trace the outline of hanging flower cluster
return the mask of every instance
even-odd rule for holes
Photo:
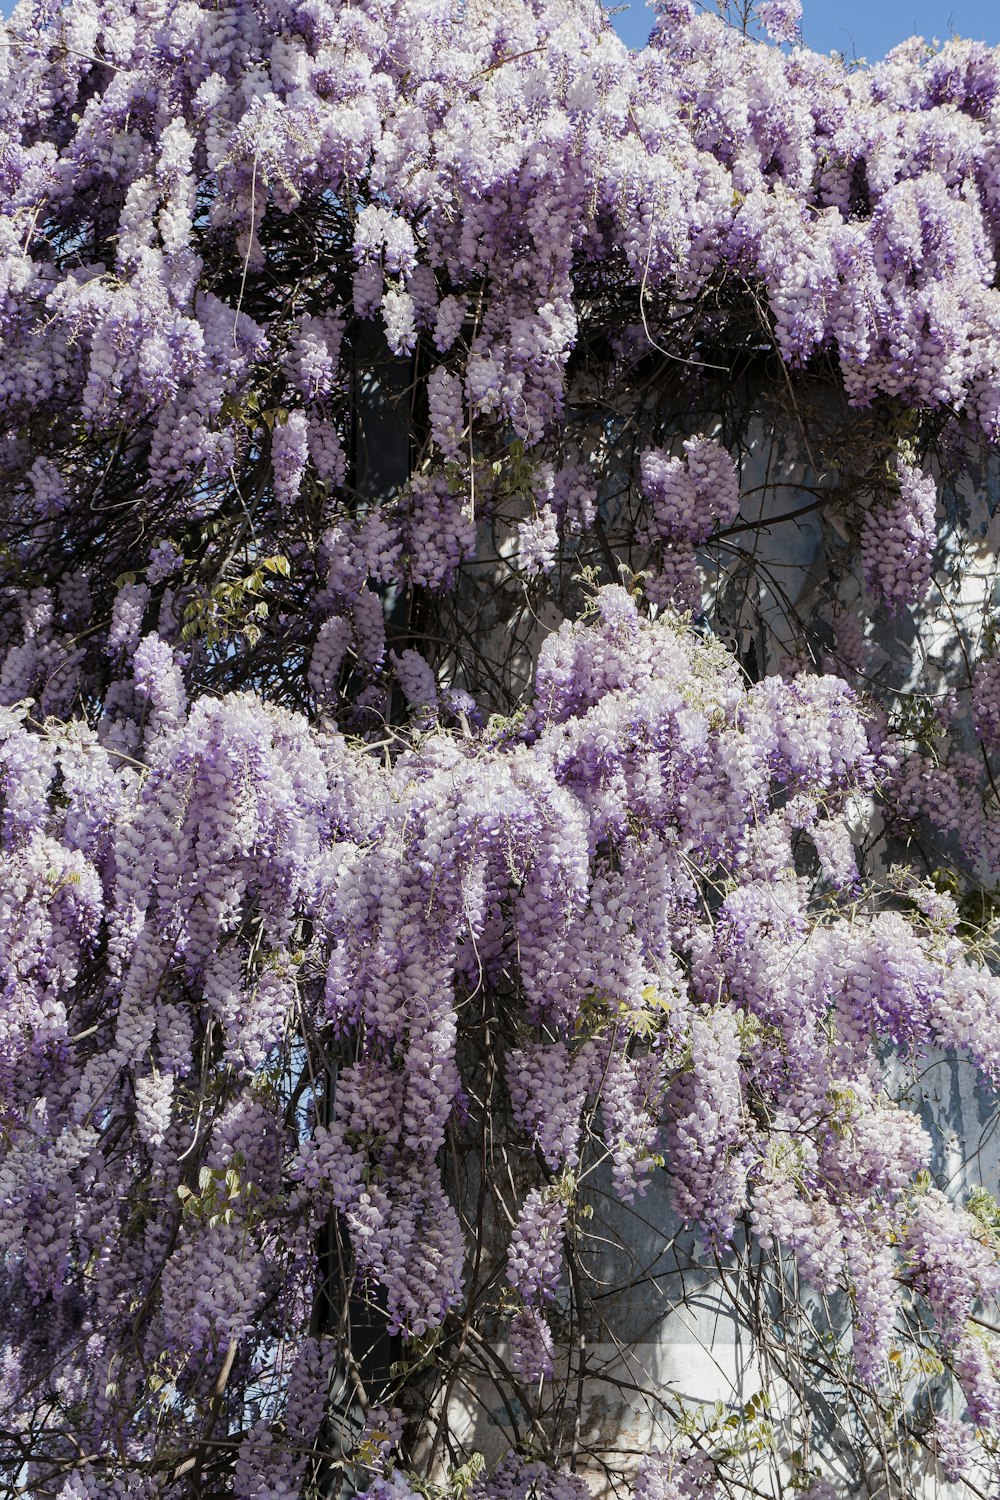
[[[297,610],[241,637],[243,650],[278,631],[309,709],[328,699],[329,631],[311,675],[308,656],[332,620],[349,668],[378,665],[364,588],[396,575],[411,586],[445,587],[475,547],[475,520],[504,502],[484,446],[512,432],[537,472],[551,460],[572,384],[570,360],[608,278],[629,308],[613,340],[622,379],[675,321],[687,329],[676,356],[694,370],[718,368],[706,355],[751,299],[783,359],[793,367],[833,353],[850,401],[963,412],[990,438],[1000,434],[1000,296],[994,282],[1000,207],[996,130],[1000,66],[989,49],[955,40],[934,54],[907,43],[869,70],[757,43],[688,6],[664,6],[646,51],[634,56],[586,5],[507,6],[501,19],[431,1],[185,7],[90,0],[70,11],[24,4],[4,23],[0,67],[5,143],[0,463],[6,493],[0,587],[39,577],[29,617],[10,600],[0,621],[0,691],[7,703],[32,693],[59,714],[89,691],[138,631],[225,635],[219,579],[257,533],[298,569]],[[658,602],[697,603],[692,547],[733,516],[726,452],[687,442],[686,480],[655,443],[640,462],[662,558],[650,588]],[[421,359],[427,465],[407,483],[379,484],[375,434],[356,453],[357,370],[394,357]],[[904,472],[888,513],[874,506],[862,545],[868,579],[894,610],[925,589],[933,529],[924,479]],[[538,578],[592,518],[596,476],[580,498],[576,456],[561,451],[520,539],[523,573]],[[781,41],[795,38],[799,5],[764,5],[760,20]],[[377,545],[355,503],[358,487],[384,511]],[[93,454],[115,434],[115,459],[96,480]],[[108,524],[138,501],[145,524]],[[117,606],[109,582],[133,575]],[[98,578],[80,554],[107,555]]]
[[[854,837],[860,805],[890,779],[899,827],[926,815],[996,865],[996,826],[981,798],[982,757],[929,757],[863,714],[847,684],[829,675],[745,680],[736,662],[672,612],[701,612],[704,548],[737,549],[743,454],[710,384],[771,360],[789,386],[823,368],[875,434],[883,494],[841,526],[873,597],[896,618],[930,592],[939,487],[917,421],[1000,440],[1000,55],[974,43],[905,47],[856,71],[795,46],[800,5],[766,0],[758,18],[786,52],[666,0],[644,51],[628,53],[597,8],[572,0],[457,7],[442,0],[24,0],[0,26],[0,1283],[0,1472],[45,1500],[320,1494],[361,1475],[379,1500],[426,1495],[449,1442],[411,1438],[445,1416],[473,1354],[531,1448],[449,1484],[482,1500],[583,1500],[578,1443],[551,1391],[589,1335],[578,1310],[595,1198],[649,1203],[658,1184],[704,1256],[722,1263],[748,1243],[848,1310],[828,1328],[847,1390],[873,1402],[908,1337],[951,1394],[920,1438],[949,1474],[989,1466],[1000,1445],[1000,1349],[982,1305],[998,1293],[999,1222],[983,1194],[964,1205],[932,1183],[935,1141],[885,1079],[888,1055],[914,1065],[943,1048],[1000,1085],[1000,980],[965,940],[954,901],[908,877],[877,888]],[[639,1498],[723,1494],[728,1448],[676,1412],[676,1431],[633,1476]],[[592,540],[610,577],[634,542],[651,562],[641,588],[579,589],[573,551]],[[684,399],[678,418],[621,413],[604,395],[668,385],[653,356],[670,364]],[[1000,737],[994,659],[972,670],[972,718],[988,756]],[[531,620],[519,634],[495,601],[512,576]],[[837,615],[860,675],[864,641]],[[429,1356],[448,1374],[424,1402]],[[827,1479],[801,1474],[801,1492],[827,1497]]]
[[[971,1402],[987,1408],[991,1365],[969,1315],[1000,1286],[1000,1265],[971,1215],[922,1185],[932,1144],[916,1115],[892,1101],[881,1080],[879,1049],[943,1046],[970,1054],[987,1079],[1000,1079],[1000,984],[941,923],[885,910],[822,877],[818,888],[796,871],[796,848],[835,826],[872,775],[866,737],[850,692],[834,678],[769,679],[748,690],[731,660],[665,615],[650,625],[622,587],[598,593],[589,622],[561,627],[542,646],[535,707],[511,734],[425,732],[394,762],[248,695],[170,703],[132,755],[77,725],[42,729],[7,710],[1,744],[5,1121],[2,1169],[7,1409],[31,1425],[72,1399],[75,1440],[99,1451],[113,1438],[123,1476],[185,1440],[191,1415],[233,1358],[242,1402],[285,1344],[299,1351],[295,1378],[321,1415],[328,1366],[307,1352],[324,1226],[335,1216],[356,1285],[382,1301],[389,1331],[415,1341],[462,1319],[470,1245],[461,1228],[467,1205],[443,1183],[438,1160],[453,1131],[477,1120],[474,1034],[499,1005],[493,1056],[525,1170],[536,1150],[549,1181],[526,1191],[505,1249],[514,1368],[530,1383],[554,1374],[551,1308],[578,1233],[580,1153],[605,1155],[615,1192],[629,1198],[662,1163],[679,1213],[723,1252],[740,1218],[784,1245],[817,1288],[849,1287],[854,1299],[854,1360],[862,1378],[877,1382],[889,1351],[901,1289],[918,1294]],[[302,1076],[314,1112],[289,1114],[280,1080],[312,1036],[326,1036],[340,1061],[330,1096]],[[166,660],[144,690],[165,703]]]

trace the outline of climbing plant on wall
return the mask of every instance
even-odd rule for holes
[[[879,65],[854,69],[797,44],[797,5],[769,0],[740,24],[662,0],[647,50],[630,54],[585,0],[452,5],[441,0],[21,0],[0,35],[0,837],[0,1300],[0,1463],[9,1492],[63,1500],[128,1496],[584,1497],[594,1485],[657,1500],[688,1496],[910,1494],[939,1479],[991,1494],[1000,1440],[1000,1213],[970,1141],[948,1146],[921,1090],[936,1059],[976,1077],[987,1114],[1000,1082],[1000,992],[994,939],[1000,687],[990,564],[1000,416],[1000,54],[973,43],[905,43]],[[666,1283],[683,1303],[709,1279],[745,1345],[748,1386],[706,1403],[646,1376],[620,1309]],[[641,1427],[594,1428],[593,1398],[609,1389],[642,1413]],[[645,1263],[624,1226],[632,1212],[656,1248]]]

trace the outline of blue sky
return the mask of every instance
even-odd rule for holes
[[[1000,0],[803,0],[803,35],[805,42],[819,52],[837,51],[874,60],[911,34],[944,40],[955,33],[995,45],[1000,43]],[[652,14],[641,0],[630,0],[623,12],[612,19],[620,35],[632,46],[643,46],[650,28]],[[615,0],[604,0],[611,6]]]

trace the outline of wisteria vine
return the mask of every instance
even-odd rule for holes
[[[601,1483],[653,1500],[791,1492],[816,1500],[843,1493],[846,1442],[873,1493],[915,1493],[929,1475],[989,1495],[1000,1476],[1000,1210],[987,1185],[941,1171],[942,1141],[921,1108],[920,1070],[943,1056],[974,1071],[985,1099],[1000,1087],[1000,996],[986,887],[1000,875],[1000,654],[989,628],[963,659],[964,681],[921,715],[875,660],[874,632],[915,630],[940,594],[956,474],[1000,440],[1000,54],[975,43],[907,44],[864,69],[801,47],[796,0],[758,6],[767,41],[679,0],[661,0],[647,49],[630,54],[587,0],[454,6],[441,0],[23,0],[0,28],[0,1213],[0,1470],[12,1492],[63,1500],[193,1495],[581,1500]],[[657,1246],[715,1284],[750,1337],[762,1390],[712,1408],[600,1367],[616,1336],[615,1224],[648,1205]],[[777,407],[804,454],[790,520],[823,530],[822,598],[800,631],[807,591],[768,574],[761,538],[778,523],[745,477]],[[656,1408],[639,1453],[587,1434],[584,1398],[601,1378]],[[787,651],[743,649],[753,610]],[[739,591],[733,653],[720,640]]]

